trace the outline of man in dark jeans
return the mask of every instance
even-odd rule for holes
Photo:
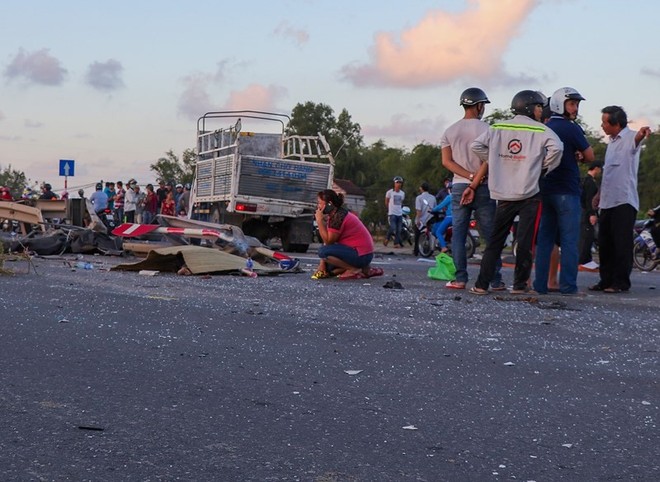
[[[602,161],[595,160],[589,166],[587,174],[582,184],[582,190],[580,199],[582,209],[580,251],[579,265],[587,265],[593,261],[592,256],[592,247],[595,240],[595,227],[598,220],[597,214],[597,210],[593,205],[593,200],[598,192],[598,186],[595,179],[601,174],[603,165]]]
[[[512,99],[511,110],[516,114],[514,118],[494,124],[471,144],[472,149],[484,162],[474,178],[461,197],[461,204],[472,202],[474,190],[488,170],[488,184],[492,198],[498,201],[493,229],[482,259],[479,275],[471,293],[479,295],[487,294],[490,282],[495,274],[496,266],[515,216],[520,216],[517,231],[518,246],[512,294],[529,293],[528,284],[532,267],[532,249],[536,221],[539,214],[541,201],[539,180],[543,173],[550,171],[559,165],[563,151],[563,144],[551,129],[539,122],[546,99],[539,91],[525,90],[516,94]]]
[[[598,235],[600,262],[599,270],[600,278],[598,283],[588,288],[592,291],[600,291],[613,294],[629,291],[631,285],[630,276],[633,264],[633,238],[631,234],[639,207],[639,199],[637,188],[638,168],[642,141],[652,133],[647,125],[635,132],[627,127],[627,113],[619,106],[608,106],[602,109],[602,129],[610,138],[605,155],[599,205],[600,210],[599,231]]]

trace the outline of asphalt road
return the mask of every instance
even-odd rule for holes
[[[67,261],[35,259],[36,273],[26,274],[24,262],[5,265],[19,274],[0,277],[0,414],[0,479],[4,481],[122,480],[247,481],[558,481],[660,480],[660,322],[657,310],[660,273],[634,273],[632,292],[620,295],[515,297],[504,294],[482,297],[444,289],[442,283],[425,278],[429,264],[402,253],[390,254],[382,250],[374,262],[386,270],[383,279],[312,281],[313,253],[302,258],[306,273],[269,277],[184,277],[168,274],[153,277],[105,270],[118,259],[88,256],[94,270],[72,270]],[[582,290],[597,280],[595,273],[579,273]],[[387,289],[382,286],[393,279],[401,283],[404,289]],[[512,272],[507,267],[504,279],[510,283]],[[472,281],[478,267],[470,265]]]

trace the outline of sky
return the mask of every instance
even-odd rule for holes
[[[118,0],[111,2],[68,0],[3,0],[0,6],[0,167],[23,171],[32,182],[50,182],[58,192],[64,187],[64,177],[59,176],[59,159],[75,160],[74,176],[67,179],[69,191],[101,181],[137,179],[143,185],[156,179],[149,166],[171,149],[178,155],[195,145],[197,118],[209,111],[249,109],[289,114],[296,104],[309,101],[329,105],[337,115],[345,108],[360,127],[367,145],[382,139],[388,146],[409,149],[422,142],[439,144],[443,130],[463,115],[457,99],[466,87],[477,86],[485,90],[491,101],[486,112],[509,108],[512,95],[523,89],[539,90],[548,96],[561,87],[575,87],[585,98],[579,110],[586,125],[600,133],[600,110],[607,105],[623,105],[633,126],[649,125],[655,130],[660,123],[660,51],[657,34],[660,4],[655,0],[415,0],[407,2],[384,0],[253,0],[246,2],[151,0]]]

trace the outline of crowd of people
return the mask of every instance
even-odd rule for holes
[[[158,214],[173,216],[187,217],[189,213],[191,185],[171,182],[159,181],[159,186],[155,189],[152,183],[148,183],[143,192],[135,179],[129,179],[125,185],[122,181],[112,182],[100,182],[95,185],[95,191],[88,197],[96,214],[100,214],[108,210],[113,213],[116,223],[137,223],[150,224],[154,222]],[[84,191],[80,190],[78,194],[82,198],[86,197]]]
[[[548,97],[537,91],[523,89],[512,98],[511,107],[514,117],[489,126],[482,118],[489,100],[483,89],[472,87],[461,93],[460,104],[464,110],[463,117],[446,129],[441,138],[442,165],[452,173],[454,179],[446,179],[442,190],[435,196],[429,193],[428,183],[422,183],[415,201],[417,235],[433,212],[446,206],[453,229],[451,250],[456,269],[455,278],[446,284],[447,289],[466,290],[468,281],[465,245],[471,218],[475,217],[486,246],[476,281],[469,291],[477,296],[507,289],[501,271],[501,255],[512,226],[516,222],[517,249],[511,294],[544,294],[554,290],[568,296],[579,295],[577,280],[579,265],[593,266],[591,252],[598,224],[599,268],[600,280],[588,290],[622,294],[631,288],[633,245],[632,233],[639,206],[637,179],[641,146],[652,132],[647,125],[636,131],[629,129],[626,112],[619,105],[602,108],[602,127],[609,140],[603,161],[597,160],[584,132],[576,121],[583,96],[574,88],[563,86]],[[370,276],[373,251],[371,239],[363,225],[341,206],[343,201],[324,191],[320,194],[316,218],[324,243],[319,252],[321,263],[313,278],[318,279],[336,275],[349,278]],[[385,196],[389,225],[384,245],[394,240],[394,247],[402,247],[400,234],[405,196],[402,177],[396,176]],[[438,226],[436,234],[443,252],[447,250],[442,234],[446,224]],[[588,164],[587,176],[582,180],[579,167],[581,163]],[[602,172],[601,188],[596,181]],[[654,209],[648,215],[659,216]]]

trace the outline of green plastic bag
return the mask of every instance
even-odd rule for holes
[[[456,268],[452,257],[445,253],[441,253],[436,256],[436,266],[429,268],[427,274],[429,278],[433,279],[450,281],[455,279]]]

